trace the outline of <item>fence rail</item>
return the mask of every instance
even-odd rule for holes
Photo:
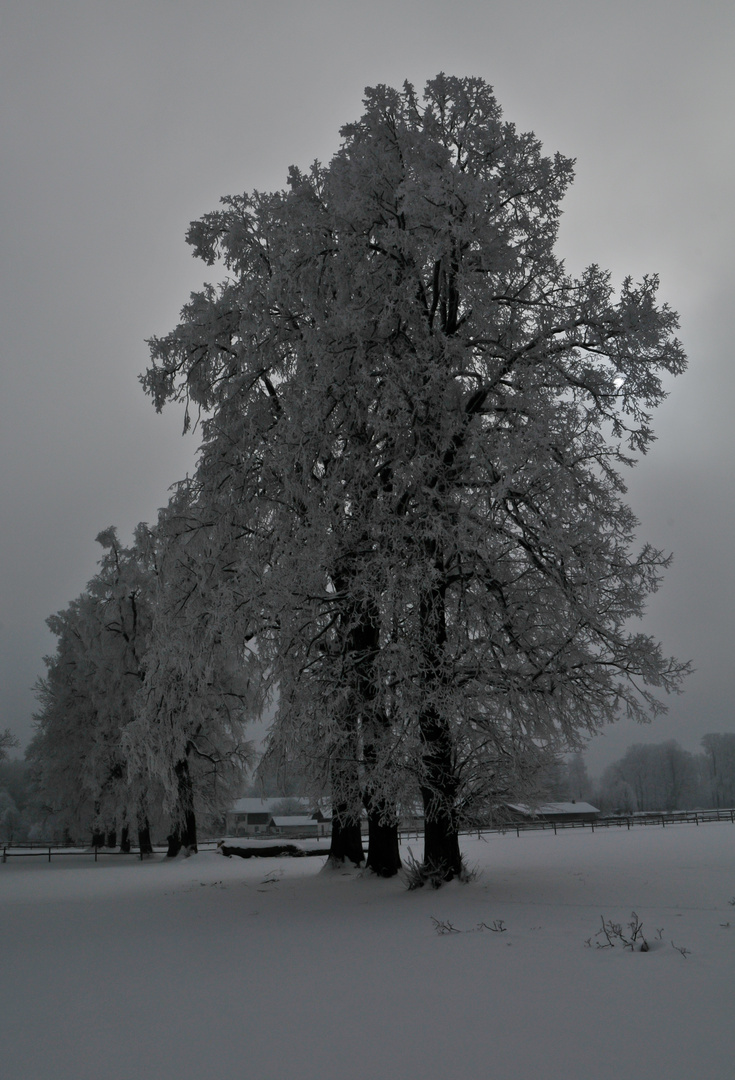
[[[96,863],[100,858],[112,856],[117,857],[123,856],[142,859],[143,856],[138,848],[134,847],[128,852],[124,852],[117,849],[111,849],[95,847],[72,848],[68,845],[33,842],[26,844],[11,844],[3,845],[1,862],[4,863],[10,858],[44,857],[49,862],[54,858],[70,856],[93,856]],[[199,851],[216,849],[218,841],[214,840],[207,840],[198,843],[197,847]],[[153,845],[153,854],[164,854],[168,849],[167,845]]]
[[[517,835],[525,831],[551,830],[555,833],[561,829],[578,828],[595,830],[603,828],[620,827],[654,826],[665,827],[672,825],[689,823],[697,825],[720,821],[735,823],[735,808],[708,811],[659,813],[643,813],[638,815],[605,817],[587,821],[559,821],[541,820],[510,822],[492,827],[467,830],[468,834],[473,835],[477,833],[496,832],[506,833],[515,831]]]
[[[658,826],[663,827],[685,823],[697,825],[723,821],[735,823],[735,808],[719,810],[636,815],[599,818],[591,821],[556,821],[542,820],[510,822],[493,826],[480,826],[476,828],[462,830],[462,835],[479,836],[486,834],[515,832],[517,836],[526,831],[553,831],[555,835],[560,829],[590,829],[594,833],[596,829],[616,827]],[[45,857],[49,863],[53,857],[93,855],[95,863],[101,857],[115,856],[142,857],[138,849],[132,848],[130,852],[94,847],[70,849],[68,845],[35,842],[16,845],[8,844],[2,847],[2,864],[9,858],[30,857]],[[419,838],[423,832],[422,828],[399,829],[399,836],[404,839]],[[218,844],[218,840],[206,840],[198,843],[198,850],[214,850]],[[164,854],[167,850],[167,845],[154,845],[154,854]],[[16,847],[23,850],[12,850]]]

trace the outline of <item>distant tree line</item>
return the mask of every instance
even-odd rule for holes
[[[607,767],[602,776],[599,787],[601,807],[606,812],[664,811],[735,807],[735,733],[706,734],[701,741],[702,753],[687,752],[674,740],[656,744],[638,744],[631,746],[620,760]]]
[[[578,754],[566,759],[558,759],[548,765],[540,783],[546,799],[585,801],[593,802],[604,814],[731,808],[735,807],[735,733],[706,734],[701,740],[702,752],[694,753],[685,750],[674,740],[653,744],[635,744],[630,746],[622,757],[607,767],[598,780],[593,781],[588,775],[583,755]]]
[[[203,436],[195,474],[176,493],[152,530],[141,525],[129,549],[105,531],[100,570],[83,595],[49,621],[58,646],[39,689],[40,711],[28,760],[54,820],[147,843],[154,821],[169,830],[171,851],[195,848],[197,814],[215,814],[243,777],[246,722],[274,709],[261,774],[298,773],[311,795],[327,795],[332,805],[332,860],[363,863],[386,877],[399,870],[398,823],[403,806],[420,807],[425,823],[424,867],[438,882],[462,874],[459,828],[506,799],[533,798],[548,764],[621,714],[642,720],[664,708],[655,693],[677,691],[688,668],[631,627],[670,559],[649,546],[634,551],[635,518],[624,501],[623,473],[652,442],[651,413],[664,396],[661,375],[685,369],[675,313],[658,301],[655,276],[613,290],[608,273],[593,265],[574,279],[554,252],[562,198],[573,177],[570,159],[544,156],[537,138],[504,121],[491,89],[481,80],[439,76],[419,96],[412,87],[368,89],[361,120],[342,129],[342,146],[328,165],[290,171],[287,190],[230,197],[190,227],[187,238],[197,256],[226,276],[191,296],[174,331],[150,341],[151,365],[141,381],[158,409],[180,400]],[[362,843],[362,816],[369,822],[367,856]]]

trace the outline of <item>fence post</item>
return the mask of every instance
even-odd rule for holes
[[[48,861],[50,864],[51,860],[51,848],[49,845],[48,852]]]
[[[97,852],[98,850],[96,845],[95,844],[94,851],[94,861],[97,862]]]

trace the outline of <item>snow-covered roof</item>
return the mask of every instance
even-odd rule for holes
[[[288,816],[276,816],[272,819],[275,826],[284,828],[302,826],[315,826],[315,822],[313,818],[307,815],[292,815]]]
[[[258,798],[245,797],[236,800],[232,807],[232,812],[237,813],[270,813],[270,808],[269,804],[270,800],[266,800]]]
[[[586,802],[578,801],[574,802],[556,802],[543,804],[533,807],[527,804],[516,804],[508,803],[507,806],[511,809],[526,815],[577,814],[600,813],[599,809]]]
[[[272,813],[273,809],[281,805],[286,801],[286,797],[280,797],[271,798],[245,797],[235,801],[230,812],[239,814]],[[297,802],[306,811],[309,807],[309,799],[301,798],[291,800],[289,796],[289,801]]]

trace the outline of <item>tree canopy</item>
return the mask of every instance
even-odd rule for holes
[[[426,861],[452,874],[459,871],[458,824],[471,808],[523,783],[547,748],[572,747],[623,711],[639,720],[663,707],[651,690],[675,691],[686,669],[648,636],[630,629],[669,559],[650,545],[634,550],[635,517],[624,502],[624,472],[652,443],[651,413],[664,396],[661,375],[685,369],[675,313],[658,301],[655,275],[614,289],[608,274],[594,264],[574,279],[554,252],[562,198],[573,176],[570,159],[544,156],[539,140],[504,120],[490,87],[480,79],[437,76],[419,97],[412,86],[368,89],[362,119],[343,128],[341,146],[329,164],[290,170],[287,190],[223,198],[222,208],[191,224],[188,239],[197,257],[225,268],[226,278],[191,297],[175,330],[151,341],[152,364],[142,381],[158,408],[176,399],[200,415],[203,440],[197,475],[197,501],[229,556],[220,564],[220,598],[232,613],[231,633],[251,642],[281,697],[270,747],[302,754],[316,778],[330,779],[337,825],[353,827],[363,805],[376,831],[395,824],[397,799],[420,791],[426,820]]]

